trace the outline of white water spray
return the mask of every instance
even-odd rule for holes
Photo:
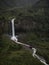
[[[14,21],[15,19],[14,17],[11,21],[12,25],[12,35],[11,40],[13,40],[14,42],[14,40],[18,41],[18,40],[15,35],[14,25]]]

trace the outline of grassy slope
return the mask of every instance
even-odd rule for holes
[[[19,45],[18,46],[13,44],[13,42],[9,41],[9,39],[4,39],[4,38],[7,38],[5,36],[2,41],[4,41],[2,43],[0,43],[2,47],[2,48],[0,47],[0,52],[2,52],[0,53],[0,58],[2,58],[0,59],[0,65],[12,65],[12,64],[15,65],[16,63],[17,65],[43,65],[40,62],[38,62],[38,60],[33,58],[30,53],[28,54],[28,52],[23,49],[23,50],[22,49],[20,50],[21,47]],[[25,34],[22,34],[20,35],[19,41],[32,45],[33,47],[37,48],[38,51],[37,51],[37,54],[38,54],[42,56],[47,60],[47,63],[49,63],[49,42],[48,41],[43,40],[44,38],[41,39],[40,37],[38,37],[39,36],[33,33],[25,33]],[[28,10],[24,9],[22,10],[22,9],[16,9],[12,11],[6,11],[6,12],[3,12],[3,14],[2,15],[0,15],[0,18],[1,16],[5,17],[5,19],[9,19],[10,17],[12,17],[12,16],[16,16],[16,18],[18,18],[19,19],[20,16],[20,20],[19,21],[23,19],[23,17],[21,17],[21,14],[22,16],[31,16],[34,17],[34,20],[36,21],[39,22],[39,21],[42,21],[42,22],[44,21],[45,22],[44,20],[45,18],[43,18],[45,15],[42,14],[45,13],[45,10],[42,9],[42,8],[40,8],[39,9],[37,8],[37,9],[34,8],[33,9],[30,9],[28,8]],[[48,13],[49,9],[47,10],[46,15],[47,16],[47,13]],[[37,63],[35,63],[35,60]],[[41,19],[39,19],[41,17]],[[47,18],[49,20],[49,18]],[[15,50],[17,50],[16,52]],[[24,57],[26,58],[24,59]],[[22,60],[20,60],[21,58]],[[46,28],[47,31],[47,28]],[[17,16],[19,16],[17,17]],[[44,16],[42,17],[42,16]],[[36,18],[38,18],[36,19]],[[47,20],[46,21],[47,22]],[[13,61],[15,61],[13,62]],[[19,62],[21,62],[19,63]],[[29,10],[29,11],[28,10]],[[22,18],[22,19],[21,18]],[[45,25],[45,24],[44,24]],[[38,27],[39,28],[39,27]],[[4,43],[3,43],[4,42]],[[2,44],[3,43],[3,44]],[[3,46],[2,46],[3,45]],[[27,56],[26,56],[27,55]],[[23,60],[24,60],[24,61]],[[9,61],[9,62],[8,62]],[[27,61],[27,62],[26,62]],[[30,62],[29,61],[30,61]],[[29,62],[29,63],[28,63]],[[4,64],[5,63],[5,64]],[[23,63],[23,64],[22,64]]]
[[[21,45],[18,45],[12,42],[8,37],[4,35],[2,38],[2,43],[0,43],[0,65],[44,65],[40,62],[38,62],[40,61],[32,57],[32,54],[28,51],[24,49]]]
[[[27,44],[30,44],[31,46],[36,48],[37,50],[37,54],[38,54],[42,56],[46,59],[46,60],[49,65],[49,42],[44,40],[44,37],[43,39],[38,37],[36,34],[32,33],[25,33],[18,35],[20,36],[19,41],[23,42]]]

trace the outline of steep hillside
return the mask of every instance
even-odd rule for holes
[[[18,1],[20,2],[21,4],[17,4],[17,5],[15,4],[16,3],[16,0],[15,1],[9,0],[7,1],[7,0],[4,0],[3,3],[2,0],[0,0],[0,7],[1,9],[0,10],[2,9],[5,9],[6,8],[6,9],[8,8],[11,7],[9,10],[6,11],[3,11],[3,12],[2,11],[0,12],[0,57],[1,59],[0,59],[0,65],[16,65],[17,64],[17,65],[44,65],[40,63],[38,60],[32,57],[32,55],[31,55],[32,54],[24,49],[22,46],[19,46],[20,45],[14,44],[15,43],[10,40],[11,39],[6,36],[6,34],[10,34],[11,35],[11,19],[14,17],[17,19],[15,20],[15,31],[18,36],[19,41],[26,43],[26,44],[32,45],[34,47],[37,49],[37,54],[39,54],[40,56],[43,56],[49,65],[49,0],[41,0],[37,2],[34,6],[25,9],[25,8],[17,8],[17,9],[13,9],[11,10],[11,8],[15,7],[15,6],[25,5],[25,6],[29,4],[26,4],[26,3],[28,3],[27,1],[29,1],[30,2],[31,0],[27,0],[25,1],[25,4],[22,4],[22,2],[20,2],[20,0],[17,0],[17,3],[18,3]],[[32,3],[33,3],[33,1],[35,1],[35,0],[32,0]],[[24,3],[24,1],[23,2]],[[3,7],[5,7],[3,8]],[[41,53],[41,52],[43,52]],[[21,0],[22,1],[22,0]],[[36,1],[37,1],[37,0]],[[29,3],[30,4],[30,3]],[[2,13],[1,12],[2,12]],[[21,60],[20,60],[21,59]]]
[[[21,7],[33,5],[39,0],[0,0],[0,8],[1,8],[5,9],[3,8],[14,7]]]
[[[3,37],[2,35],[2,41],[0,41],[0,65],[45,65],[43,64],[39,61],[37,61],[39,60],[33,57],[32,56],[31,52],[27,50],[24,49],[26,48],[24,48],[20,45],[16,44],[9,39],[11,38],[8,38],[8,37],[4,35]]]
[[[37,7],[41,7],[39,8],[43,7],[48,8],[49,6],[49,0],[39,0],[36,4],[35,6]]]

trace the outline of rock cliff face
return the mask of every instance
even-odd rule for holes
[[[29,10],[23,11],[22,10],[20,11],[20,10],[17,11],[17,10],[14,10],[10,12],[10,11],[4,14],[3,17],[5,17],[5,19],[4,18],[0,19],[0,32],[4,31],[5,33],[8,33],[8,31],[10,31],[10,33],[9,34],[11,34],[11,29],[10,28],[11,28],[11,23],[10,23],[7,21],[5,20],[6,19],[6,17],[8,18],[10,16],[10,17],[14,15],[18,15],[16,16],[16,22],[15,22],[15,31],[16,31],[16,33],[18,32],[18,33],[20,32],[21,33],[21,32],[27,32],[30,31],[30,32],[34,32],[34,31],[37,32],[39,34],[41,33],[41,34],[44,34],[45,33],[45,34],[48,34],[47,36],[49,35],[49,1],[48,0],[40,0],[40,1],[38,1],[38,3],[37,3],[37,0],[36,0],[36,4],[34,5],[35,7],[38,6],[39,8],[32,8],[32,9],[30,8],[30,9],[28,9]],[[8,0],[8,1],[5,0],[2,2],[2,0],[0,0],[0,5],[3,5],[3,4],[6,5],[8,3],[8,5],[11,5],[12,4],[13,5],[14,3],[19,2],[19,3],[24,3],[19,1],[20,1],[23,1],[23,0],[20,0],[20,1],[19,0],[15,0],[13,1],[13,0]],[[30,0],[30,3],[32,1],[32,3],[35,2],[34,0]],[[27,2],[28,4],[29,0],[24,1]],[[46,9],[44,7],[48,7]],[[26,13],[24,14],[24,12]],[[5,4],[5,3],[7,3]],[[40,7],[40,6],[42,6]],[[41,7],[43,7],[41,8]],[[17,13],[19,13],[17,14]],[[9,15],[9,14],[11,14]],[[1,15],[0,16],[1,17]],[[28,15],[30,15],[28,16]],[[23,16],[25,16],[23,17]],[[17,20],[17,19],[19,19]],[[19,22],[17,23],[17,22]],[[27,1],[28,1],[28,2]],[[10,4],[11,3],[11,4]],[[13,4],[12,3],[13,3]],[[25,3],[26,4],[26,3]],[[23,12],[23,13],[22,12]],[[8,13],[8,14],[7,13]],[[7,15],[6,15],[7,14]],[[8,16],[7,15],[8,15]],[[27,16],[26,15],[27,15]],[[6,21],[6,22],[5,21]],[[2,24],[2,25],[1,25]],[[4,25],[3,24],[4,24]],[[2,25],[3,25],[3,26]],[[10,29],[10,30],[9,29]]]

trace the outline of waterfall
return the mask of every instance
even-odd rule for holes
[[[14,21],[15,19],[14,17],[11,21],[12,25],[12,35],[11,40],[13,40],[14,42],[14,40],[18,41],[17,37],[15,35],[14,25]]]
[[[12,25],[12,34],[11,41],[12,39],[15,43],[20,44],[24,46],[26,46],[30,48],[30,47],[32,47],[32,46],[19,42],[18,41],[17,37],[15,35],[14,25],[14,21],[15,19],[14,17],[11,21]],[[33,55],[32,53],[33,57],[35,57],[40,60],[40,62],[44,64],[45,65],[49,65],[49,64],[47,64],[45,59],[43,58],[42,58],[35,53],[37,52],[36,48],[32,48],[31,48],[33,51]]]

